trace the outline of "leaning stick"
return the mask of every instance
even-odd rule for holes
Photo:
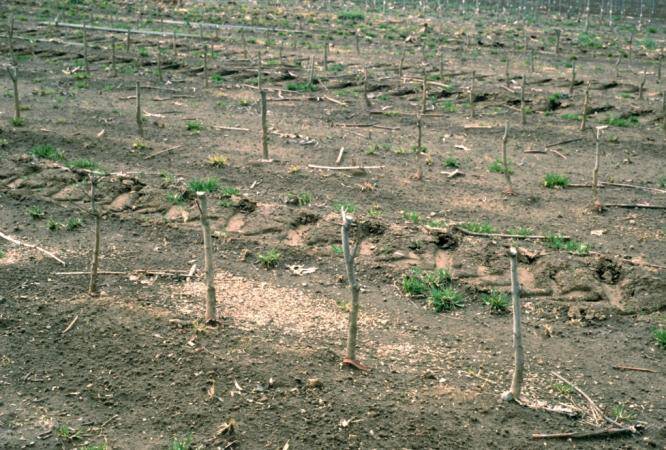
[[[511,247],[509,251],[511,274],[512,297],[513,309],[513,336],[514,358],[514,368],[511,386],[511,390],[502,394],[502,399],[506,401],[516,400],[520,400],[523,377],[524,365],[524,359],[521,328],[521,315],[520,286],[517,269],[518,262],[517,257],[518,253],[515,247]]]
[[[572,60],[571,81],[570,80],[569,93],[571,95],[573,95],[576,81],[576,60]]]
[[[646,368],[627,366],[619,365],[615,365],[611,367],[616,370],[629,371],[643,372],[650,373],[659,373],[655,370]]]
[[[417,136],[417,144],[416,148],[418,152],[420,152],[422,148],[422,115],[417,113],[416,117],[417,131],[418,131]]]
[[[406,47],[404,44],[402,48],[401,54],[398,72],[399,80],[399,86],[402,86],[404,83],[403,72],[404,62],[406,54]]]
[[[24,242],[5,234],[0,231],[0,237],[16,245],[35,249],[55,260],[64,266],[66,265],[65,261],[59,258],[54,254],[36,245],[31,244]]]
[[[79,316],[77,314],[72,321],[69,324],[62,332],[63,335],[67,333],[67,332],[71,330],[78,320]]]
[[[208,215],[207,197],[205,192],[197,192],[197,204],[201,214],[201,221],[204,245],[204,260],[206,277],[207,293],[205,308],[205,322],[212,325],[217,323],[216,296],[214,280],[213,253],[210,226]]]

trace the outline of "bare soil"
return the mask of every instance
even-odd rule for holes
[[[190,435],[192,448],[474,448],[666,448],[666,395],[664,351],[653,334],[666,323],[666,217],[663,210],[608,207],[595,213],[591,188],[546,189],[545,173],[565,174],[573,184],[590,185],[594,160],[594,128],[613,118],[629,118],[630,127],[609,126],[602,135],[600,181],[644,188],[606,186],[600,191],[604,204],[666,205],[661,96],[654,68],[659,54],[645,39],[664,42],[664,25],[637,33],[632,53],[621,60],[619,78],[615,80],[615,55],[624,51],[625,27],[592,24],[602,47],[581,45],[582,23],[544,15],[527,29],[536,60],[533,73],[523,50],[523,24],[501,15],[425,17],[395,10],[388,16],[369,12],[358,24],[339,19],[337,13],[297,6],[287,9],[233,4],[183,7],[165,12],[162,18],[271,26],[300,32],[207,31],[214,54],[207,62],[209,86],[205,88],[201,40],[179,37],[174,55],[170,33],[200,33],[165,23],[166,37],[133,34],[130,53],[118,33],[118,77],[111,74],[110,32],[89,31],[91,76],[83,76],[81,30],[42,25],[60,10],[50,2],[13,1],[0,8],[1,17],[17,16],[14,47],[19,60],[23,126],[12,126],[13,102],[9,77],[1,71],[4,95],[0,97],[0,231],[52,251],[67,262],[66,268],[38,251],[0,240],[0,448],[165,448]],[[525,400],[567,405],[581,413],[577,419],[499,401],[510,382],[512,362],[511,314],[492,314],[481,295],[510,289],[508,248],[519,248],[526,361]],[[358,259],[358,277],[362,285],[359,355],[369,372],[341,366],[350,294],[340,254],[340,205],[348,205],[369,232]],[[213,194],[211,208],[221,325],[202,326],[205,291],[201,230],[187,181],[211,177],[235,192]],[[93,220],[87,214],[87,175],[66,165],[79,159],[91,159],[111,174],[99,182],[99,203],[103,209],[101,270],[127,273],[102,275],[99,297],[87,296],[87,276],[60,273],[88,270]],[[401,279],[414,268],[448,270],[465,306],[438,314],[422,299],[404,295]],[[589,394],[608,416],[640,427],[640,433],[589,440],[534,441],[531,434],[595,430],[583,400],[554,377],[555,370]],[[82,23],[91,12],[95,25],[108,26],[126,20],[143,29],[160,29],[152,1],[132,9],[120,1],[117,5],[61,9],[61,22]],[[468,223],[490,224],[499,233],[562,234],[589,247],[583,254],[550,248],[543,240],[469,236],[455,226]],[[261,132],[255,56],[262,51],[262,81],[269,94],[270,162],[261,162]],[[510,122],[509,145],[514,195],[506,195],[503,174],[488,172],[499,153],[505,121]],[[425,53],[429,83],[422,152],[416,152],[416,114],[421,104],[422,44],[438,43]],[[136,137],[134,82],[144,84],[145,138]],[[591,113],[585,133],[565,114],[580,114],[586,82],[591,81]],[[309,56],[315,60],[315,92],[289,91],[287,83],[307,83]],[[527,73],[527,125],[520,126],[519,77]],[[35,158],[34,147],[49,144],[63,153],[66,161]],[[332,166],[344,146],[342,166],[382,166],[367,170],[319,170],[308,164]],[[257,257],[271,248],[282,253],[276,269],[264,269]],[[579,84],[569,96],[570,56],[576,55]],[[468,103],[471,70],[477,73],[474,119]],[[363,100],[362,65],[369,69],[370,111]],[[561,54],[555,55],[549,30],[563,28]],[[321,61],[323,37],[332,37],[328,72]],[[464,175],[448,178],[445,160],[456,159]],[[163,83],[156,75],[156,43],[163,47]],[[649,67],[643,101],[636,95],[644,67]],[[403,84],[397,77],[402,45],[406,47]],[[357,55],[352,31],[360,26],[364,37]],[[503,67],[509,54],[512,78],[507,89]],[[227,158],[224,167],[210,165],[211,154]],[[314,273],[296,276],[294,266],[317,268]],[[311,203],[299,206],[292,198],[307,192]],[[82,227],[57,226],[77,217],[83,219]],[[444,51],[443,79],[435,49]],[[3,39],[1,58],[7,63],[11,56]],[[29,207],[44,211],[43,218],[30,217]],[[183,276],[194,263],[198,268],[192,278]],[[619,365],[651,371],[618,370]]]

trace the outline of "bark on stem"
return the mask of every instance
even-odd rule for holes
[[[208,325],[217,323],[216,294],[214,280],[213,253],[209,219],[208,214],[207,198],[205,192],[197,192],[197,202],[201,215],[201,221],[203,237],[204,253],[204,261],[206,277],[207,295],[205,309],[205,321]]]

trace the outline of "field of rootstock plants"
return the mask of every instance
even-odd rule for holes
[[[666,10],[660,1],[489,0],[403,1],[179,1],[6,0],[0,3],[0,447],[10,449],[236,449],[663,448],[666,444],[666,79]]]

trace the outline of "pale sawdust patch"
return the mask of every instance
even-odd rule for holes
[[[336,305],[335,300],[327,297],[315,297],[296,288],[278,287],[266,282],[259,282],[225,272],[219,271],[215,278],[218,303],[221,314],[225,317],[233,319],[240,328],[247,329],[268,326],[280,329],[283,333],[321,336],[341,336],[346,333],[348,314]],[[178,312],[190,316],[199,317],[203,315],[204,302],[207,288],[202,280],[176,287],[172,293],[179,297],[175,305]],[[359,319],[360,330],[370,330],[376,327],[378,318],[373,315],[369,315],[367,309],[362,309]]]

